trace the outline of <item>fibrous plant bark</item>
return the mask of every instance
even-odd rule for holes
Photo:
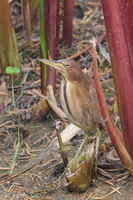
[[[17,47],[16,39],[13,25],[11,19],[11,17],[8,4],[7,1],[3,0],[0,0],[0,68],[3,73],[5,72],[5,69],[7,66],[11,66],[15,67],[20,68],[20,64],[18,52]]]

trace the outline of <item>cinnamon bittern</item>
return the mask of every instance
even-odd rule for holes
[[[80,128],[84,131],[84,139],[76,155],[76,158],[78,158],[82,151],[84,146],[87,142],[88,138],[88,131],[91,131],[96,130],[96,166],[97,164],[98,149],[99,143],[100,133],[99,128],[99,124],[102,124],[102,117],[98,102],[97,96],[95,88],[94,80],[82,71],[78,63],[77,63],[73,60],[62,59],[62,60],[55,61],[43,59],[40,59],[40,61],[58,70],[62,75],[63,76],[60,89],[60,99],[62,107],[68,118],[73,124]]]

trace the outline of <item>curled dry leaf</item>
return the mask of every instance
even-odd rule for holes
[[[112,179],[113,177],[113,176],[103,169],[99,168],[97,170],[99,171],[97,172],[107,178]]]
[[[31,114],[34,119],[41,119],[47,114],[48,110],[48,106],[45,99],[39,99],[41,100],[37,103],[39,104],[34,104],[31,109]]]
[[[117,152],[116,153],[115,149],[111,150],[107,155],[107,158],[109,161],[116,162],[120,161],[120,157],[119,159]]]
[[[100,144],[99,149],[100,151],[105,153],[109,151],[110,150],[110,146],[106,143],[102,143],[104,144]]]

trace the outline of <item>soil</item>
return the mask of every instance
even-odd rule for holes
[[[116,162],[112,161],[108,167],[112,166],[117,169],[111,169],[108,172],[112,178],[107,178],[105,173],[101,174],[100,172],[92,178],[91,185],[86,192],[80,193],[68,192],[65,186],[66,182],[64,171],[64,167],[59,150],[51,153],[49,157],[36,164],[34,167],[24,173],[17,176],[17,177],[7,181],[1,185],[0,190],[0,197],[2,200],[9,199],[22,199],[56,200],[71,199],[69,200],[77,199],[81,200],[94,199],[108,199],[112,200],[118,199],[122,200],[133,199],[133,178],[129,176],[128,172],[123,167],[120,161]],[[22,138],[22,144],[18,154],[17,159],[14,166],[14,171],[19,168],[19,169],[32,159],[35,159],[37,155],[41,153],[49,144],[53,137],[57,137],[53,134],[54,129],[49,128],[46,121],[42,123],[34,120],[34,126],[39,126],[43,124],[42,128],[32,128],[32,125],[30,125],[29,132],[26,138]],[[9,172],[10,167],[10,163],[13,159],[14,151],[13,144],[10,140],[9,136],[4,136],[0,142],[1,144],[0,159],[2,170],[0,167],[0,175],[3,176]],[[68,154],[69,159],[74,156],[74,152],[78,147],[73,146],[74,143],[79,143],[78,141],[82,136],[78,134],[75,138],[70,141],[65,147]],[[107,161],[101,164],[101,160],[99,157],[99,170],[100,166],[104,172],[106,171],[105,166],[107,167]],[[103,135],[101,141],[101,147],[103,144]],[[107,153],[103,160],[108,157]],[[16,134],[14,130],[14,134]]]

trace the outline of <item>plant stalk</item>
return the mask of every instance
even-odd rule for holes
[[[99,106],[100,106],[103,118],[103,121],[105,125],[110,136],[112,142],[116,151],[122,162],[132,175],[133,175],[133,163],[131,158],[126,148],[125,147],[125,143],[121,134],[117,128],[112,120],[112,119],[109,113],[107,106],[102,89],[102,88],[99,77],[98,73],[97,56],[96,50],[94,46],[92,49],[93,64],[94,76],[94,77],[97,94],[99,102]]]
[[[120,118],[122,130],[123,135],[126,148],[130,155],[133,160],[133,121],[132,123],[133,115],[133,25],[132,27],[133,21],[133,1],[131,0],[112,0],[108,1],[106,0],[102,0],[103,10],[105,21],[109,46],[111,61],[113,73],[115,87],[117,103],[118,103],[118,110]]]
[[[12,93],[12,98],[14,109],[16,107],[15,103],[14,92],[14,82],[13,75],[11,75],[11,81]]]

